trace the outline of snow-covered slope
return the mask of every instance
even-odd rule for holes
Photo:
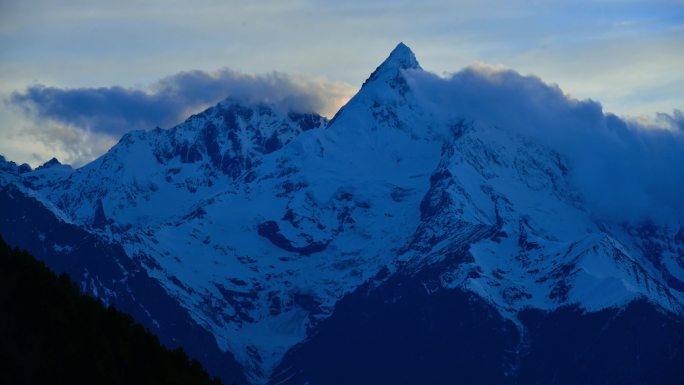
[[[650,228],[599,221],[587,208],[571,177],[574,167],[562,154],[530,137],[453,110],[449,101],[427,97],[420,84],[423,72],[410,48],[400,44],[329,123],[318,115],[279,111],[274,105],[246,105],[229,99],[169,130],[138,131],[127,134],[106,155],[75,171],[51,167],[24,173],[3,165],[4,183],[17,183],[71,222],[123,246],[128,256],[139,262],[198,323],[215,336],[220,347],[236,355],[253,383],[264,383],[288,350],[305,339],[313,326],[330,315],[339,299],[371,280],[382,281],[396,273],[409,274],[464,253],[468,256],[445,266],[434,279],[443,287],[464,289],[480,296],[513,322],[520,311],[529,308],[549,310],[574,303],[589,311],[622,305],[642,297],[675,314],[684,314],[684,223],[652,224]]]

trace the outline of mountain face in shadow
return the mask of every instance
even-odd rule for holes
[[[221,384],[218,379],[211,379],[198,361],[189,359],[182,349],[169,350],[161,345],[158,338],[134,321],[131,316],[118,311],[112,306],[106,307],[98,300],[83,294],[66,274],[56,275],[26,252],[11,248],[0,237],[0,306],[3,310],[0,316],[0,356],[1,360],[0,381],[6,384],[179,384]]]

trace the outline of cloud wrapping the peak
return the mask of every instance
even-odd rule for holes
[[[514,71],[474,65],[444,78],[422,71],[407,71],[407,78],[417,97],[433,108],[432,113],[446,121],[465,117],[515,132],[555,149],[570,162],[571,178],[591,210],[602,218],[624,220],[641,220],[648,217],[684,223],[684,142],[683,117],[681,111],[676,110],[671,114],[662,113],[656,116],[656,124],[647,124],[605,113],[599,103],[591,100],[577,100],[565,94],[557,85],[547,84],[535,76],[524,76]]]
[[[65,89],[40,85],[32,86],[21,92],[13,92],[9,101],[34,119],[53,121],[92,132],[106,134],[117,137],[133,129],[150,129],[157,126],[168,127],[180,122],[189,115],[229,97],[247,102],[263,102],[275,104],[281,108],[301,112],[316,112],[330,116],[350,96],[352,88],[343,84],[289,75],[277,72],[258,75],[245,74],[228,69],[224,69],[212,73],[197,70],[179,73],[162,79],[150,86],[148,90],[144,90],[114,86],[110,87]]]

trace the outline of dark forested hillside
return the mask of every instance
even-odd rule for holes
[[[157,338],[134,321],[131,316],[104,305],[98,300],[82,294],[65,273],[58,277],[43,264],[27,253],[10,247],[0,237],[0,383],[9,384],[221,384],[218,379],[211,380],[205,371],[197,361],[189,359],[182,349],[169,350],[162,346]]]

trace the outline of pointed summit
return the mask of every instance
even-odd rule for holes
[[[421,68],[414,54],[409,47],[402,42],[400,42],[394,49],[380,67],[390,67],[400,69],[421,69]]]
[[[364,85],[379,78],[384,74],[392,74],[389,76],[394,77],[400,70],[415,69],[422,69],[419,64],[414,54],[409,47],[402,42],[400,42],[392,51],[388,57],[370,76],[364,83]]]
[[[57,165],[61,165],[61,164],[57,158],[53,157],[53,158],[38,167],[41,168],[46,168]]]

